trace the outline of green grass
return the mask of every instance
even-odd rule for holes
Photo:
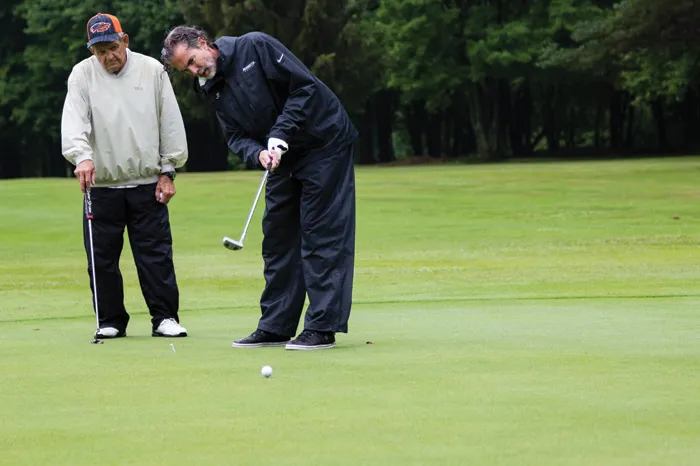
[[[231,253],[219,245],[223,235],[240,235],[260,173],[181,174],[171,211],[176,269],[181,291],[181,317],[192,336],[181,340],[153,339],[128,246],[122,257],[127,307],[132,315],[128,338],[96,346],[89,344],[94,326],[81,233],[81,196],[74,180],[21,180],[0,182],[0,464],[206,465],[411,464],[540,465],[692,465],[700,459],[700,256],[699,157],[650,160],[357,169],[358,223],[355,299],[349,335],[339,335],[336,350],[298,354],[281,349],[233,350],[230,341],[253,330],[260,312],[257,304],[262,285],[260,208],[242,252]],[[275,371],[269,380],[260,376],[260,367],[268,363]]]

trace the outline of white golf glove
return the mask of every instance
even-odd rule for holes
[[[268,141],[268,152],[275,152],[281,156],[288,150],[288,144],[284,141],[280,139],[276,138],[270,138]]]

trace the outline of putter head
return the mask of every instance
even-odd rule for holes
[[[239,241],[234,240],[228,237],[224,237],[223,240],[223,246],[230,250],[239,250],[243,248],[243,243]]]
[[[104,344],[104,342],[102,340],[94,339],[91,342],[91,344]]]

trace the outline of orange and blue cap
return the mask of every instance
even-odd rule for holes
[[[89,20],[87,24],[87,32],[88,38],[87,47],[90,48],[96,43],[103,42],[114,42],[119,38],[119,34],[123,32],[119,20],[114,16],[109,14],[99,13]]]

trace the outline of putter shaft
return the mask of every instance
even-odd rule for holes
[[[270,165],[264,173],[257,191],[245,225],[239,242],[228,237],[223,237],[223,246],[230,250],[239,250],[243,248],[243,242],[248,230],[251,221],[264,186],[269,174]]]

